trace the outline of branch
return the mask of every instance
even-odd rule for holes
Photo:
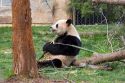
[[[109,37],[109,28],[107,19],[102,10],[101,9],[101,13],[102,15],[105,19],[107,27],[107,38],[108,42],[110,45],[112,51],[113,53],[113,48],[112,43]]]
[[[92,0],[93,3],[103,3],[110,4],[121,5],[125,5],[125,0]]]
[[[120,50],[122,51],[112,52],[114,53],[102,54],[97,54],[99,53],[93,54],[94,55],[85,61],[83,62],[91,64],[97,64],[107,62],[117,61],[125,59],[125,50]]]
[[[123,41],[124,47],[125,45],[125,37],[124,36],[120,36],[122,43]]]

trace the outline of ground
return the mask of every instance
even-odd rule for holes
[[[73,67],[65,68],[61,68],[57,69],[53,68],[43,68],[39,70],[40,74],[52,80],[67,80],[73,82],[80,83],[84,82],[91,83],[124,83],[125,81],[125,64],[121,62],[117,61],[108,63],[105,64],[109,64],[113,69],[112,71],[98,70],[91,69],[87,68],[77,68]],[[1,27],[0,30],[0,80],[6,79],[12,75],[12,45],[12,41],[11,37],[12,33],[11,31],[11,27]],[[111,52],[110,44],[108,43],[106,34],[100,35],[101,34],[97,34],[93,36],[91,35],[85,35],[87,36],[81,35],[81,39],[83,44],[82,46],[90,50],[100,53],[106,53]],[[37,60],[39,59],[39,58],[42,54],[42,47],[45,43],[46,41],[50,41],[55,37],[52,34],[49,29],[50,29],[49,26],[40,26],[38,27],[33,27],[33,37],[36,54]],[[82,25],[78,26],[77,27],[77,28],[80,33],[95,32],[102,32],[102,33],[107,31],[107,29],[106,25]],[[111,34],[109,35],[112,39],[113,50],[115,51],[122,47],[123,46],[118,35],[116,34]],[[92,56],[92,52],[85,51],[81,50],[78,56],[78,60],[79,59]],[[119,26],[113,25],[109,25],[109,31],[118,30],[119,28]]]
[[[19,78],[12,76],[14,77],[10,78],[9,79],[4,81],[3,83],[65,83],[69,81],[67,80],[50,80],[47,78],[42,77],[31,79],[33,78],[29,79],[20,78],[18,79]],[[0,81],[0,83],[1,83],[1,82]]]

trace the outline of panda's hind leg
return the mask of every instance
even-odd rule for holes
[[[37,64],[38,68],[46,67],[50,67],[48,66],[53,67],[61,68],[62,66],[62,61],[58,59],[52,59],[54,60],[49,60],[37,61]]]

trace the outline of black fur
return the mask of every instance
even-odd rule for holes
[[[66,22],[66,23],[69,27],[71,23],[72,25],[72,20],[70,19],[69,18]]]
[[[50,67],[48,66],[60,68],[62,67],[62,63],[61,60],[57,59],[52,59],[54,60],[49,60],[41,61],[37,62],[38,68],[45,67]]]
[[[54,55],[60,55],[71,56],[75,56],[79,53],[80,49],[70,46],[63,45],[57,44],[56,43],[68,44],[77,46],[81,46],[81,42],[77,37],[69,35],[64,34],[63,36],[59,36],[57,39],[56,37],[55,44],[50,43],[50,42],[45,44],[43,48],[44,53],[45,52],[48,52]]]

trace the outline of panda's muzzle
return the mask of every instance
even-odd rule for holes
[[[52,32],[55,32],[57,30],[53,29],[52,28]]]

